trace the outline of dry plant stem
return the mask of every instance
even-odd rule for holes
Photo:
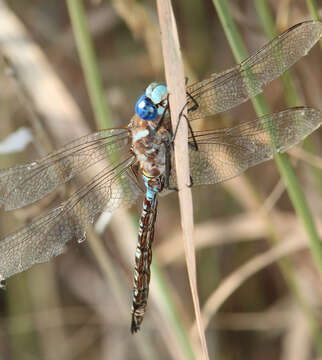
[[[201,342],[203,359],[209,359],[208,354],[203,326],[201,321],[199,300],[197,291],[196,274],[195,253],[193,241],[193,215],[191,190],[188,186],[190,179],[188,148],[187,138],[188,132],[187,124],[182,120],[175,141],[175,157],[179,194],[180,209],[186,256],[188,273],[195,311],[198,330]],[[176,125],[182,110],[185,106],[186,100],[184,70],[180,52],[178,34],[170,0],[158,0],[157,3],[161,33],[162,46],[167,84],[170,97],[170,108],[172,124],[173,129],[176,129]]]
[[[305,360],[311,358],[312,348],[312,330],[306,318],[301,310],[295,303],[294,306],[289,308],[289,312],[293,315],[290,318],[289,325],[282,340],[281,347],[281,360]]]
[[[259,212],[261,211],[266,215],[273,210],[276,204],[283,194],[285,190],[285,186],[283,180],[279,179],[278,183],[275,185],[273,189],[269,195],[265,200],[259,210]]]

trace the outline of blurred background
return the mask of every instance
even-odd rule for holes
[[[142,204],[117,212],[108,223],[89,230],[87,241],[68,245],[68,252],[9,279],[5,290],[0,290],[0,359],[30,360],[37,359],[189,359],[193,348],[198,353],[198,339],[194,326],[194,315],[184,257],[177,194],[160,198],[155,238],[150,300],[141,331],[135,335],[130,335],[130,311],[134,254],[137,235],[137,218]],[[307,236],[295,214],[274,162],[270,161],[251,169],[244,175],[220,185],[193,188],[199,297],[205,320],[207,341],[210,358],[222,359],[301,360],[322,358],[321,321],[322,290],[321,281],[309,249]],[[0,167],[5,168],[34,160],[74,138],[93,131],[98,127],[89,98],[79,58],[66,1],[0,1],[0,110]],[[99,65],[109,117],[114,127],[127,125],[133,114],[135,102],[151,81],[165,81],[158,22],[155,1],[116,0],[112,1],[85,1],[86,14]],[[192,1],[177,0],[173,2],[187,75],[189,83],[235,66],[234,59],[212,0]],[[321,110],[322,79],[321,48],[317,45],[290,72],[291,89],[281,80],[275,80],[265,90],[265,96],[273,111],[279,111],[293,105],[309,105]],[[290,155],[320,234],[322,229],[321,129],[312,134],[310,142],[291,150]],[[270,39],[259,4],[265,1],[247,0],[228,0],[228,5],[249,52],[254,53]],[[17,229],[66,198],[77,184],[77,180],[33,205],[8,213],[0,209],[0,231],[1,237]],[[307,1],[271,0],[266,3],[277,35],[295,24],[312,18]],[[213,119],[193,123],[195,129],[221,128],[257,118],[252,105],[248,102]],[[10,141],[11,149],[4,146],[9,135],[24,128],[24,140]],[[16,33],[22,44],[13,50],[3,45]],[[322,15],[322,1],[318,0],[317,4]]]

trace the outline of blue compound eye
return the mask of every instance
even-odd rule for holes
[[[163,84],[154,82],[155,83],[151,83],[146,89],[145,94],[155,105],[159,104],[165,100],[167,99],[168,94],[167,90],[167,86]]]
[[[162,84],[158,84],[153,90],[150,98],[154,104],[159,104],[163,101],[167,99],[168,91],[167,93],[167,88],[166,86]]]
[[[146,88],[145,93],[146,96],[151,99],[153,90],[159,85],[158,83],[154,82],[150,84],[148,84],[150,85]]]
[[[138,116],[144,120],[148,121],[155,120],[158,115],[157,108],[152,102],[151,100],[146,97],[146,95],[142,95],[137,102],[135,107],[135,111]]]

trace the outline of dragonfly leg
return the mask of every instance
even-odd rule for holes
[[[191,126],[191,124],[188,119],[186,115],[184,115],[185,118],[187,122],[190,133],[192,138],[192,142],[189,142],[189,145],[192,146],[195,151],[199,151],[198,146],[193,130]]]
[[[168,189],[169,190],[177,191],[178,193],[178,187],[170,187],[169,183],[171,171],[171,157],[170,146],[170,142],[166,142],[165,144],[164,142],[165,148],[165,157],[166,155],[165,162],[165,171],[164,188]],[[187,184],[188,187],[192,187],[193,185],[193,180],[190,174],[190,180],[189,184]]]
[[[190,188],[193,187],[193,179],[191,175],[189,176],[190,178],[190,183],[186,185]]]
[[[156,125],[152,130],[150,127],[149,132],[150,130],[150,135],[151,137],[155,136],[156,133],[160,128],[164,120],[166,113],[169,109],[169,106],[167,106],[163,111],[161,116],[158,121]],[[167,96],[167,101],[169,101],[169,93]],[[167,102],[168,104],[170,103],[168,102]]]
[[[172,137],[172,141],[171,139],[172,144],[173,144],[178,130],[181,118],[184,117],[186,121],[188,126],[189,132],[190,133],[192,138],[192,142],[189,142],[189,145],[196,151],[198,151],[198,147],[193,130],[189,121],[186,115],[183,114],[184,108],[185,108],[187,104],[186,104],[181,111],[179,115],[179,119],[176,125],[175,131]]]
[[[169,190],[179,191],[177,187],[170,187],[169,183],[170,179],[171,169],[171,155],[170,148],[171,146],[169,141],[164,143],[165,147],[165,172],[164,187]]]
[[[194,111],[198,109],[199,108],[199,104],[198,103],[192,95],[187,91],[186,93],[187,95],[191,100],[194,104],[191,108],[188,109],[188,113],[192,111]]]
[[[1,276],[0,278],[0,289],[5,289],[6,287],[6,283],[5,278],[4,280]]]
[[[166,109],[162,114],[157,123],[155,127],[153,128],[149,127],[149,135],[152,137],[154,137],[157,132],[160,128],[163,122],[165,115]]]

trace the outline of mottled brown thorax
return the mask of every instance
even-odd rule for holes
[[[142,120],[138,115],[134,115],[131,120],[129,127],[132,134],[132,151],[136,154],[140,170],[145,175],[151,178],[157,177],[165,174],[166,152],[166,147],[169,142],[170,136],[169,132],[163,125],[154,136],[150,136],[149,127],[152,129],[158,120],[148,121]]]

